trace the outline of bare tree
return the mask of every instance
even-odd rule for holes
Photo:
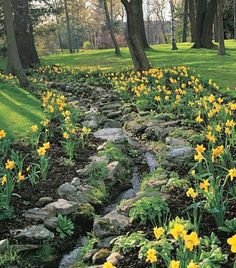
[[[195,42],[196,36],[196,5],[195,0],[189,0],[189,16],[191,32],[191,41],[194,42]]]
[[[14,16],[14,26],[17,45],[18,51],[22,66],[26,69],[32,67],[36,64],[40,63],[39,59],[34,42],[33,29],[30,12],[29,4],[29,0],[11,0]]]
[[[139,71],[142,71],[150,69],[150,65],[147,57],[145,53],[140,30],[140,20],[139,16],[140,12],[140,9],[142,9],[142,0],[121,0],[126,10],[127,16],[127,41],[132,59],[134,64],[135,69]]]
[[[115,50],[115,54],[118,56],[122,55],[121,54],[119,46],[115,37],[115,36],[112,23],[110,18],[107,2],[107,0],[103,0],[104,4],[104,8],[105,12],[107,25],[110,32],[110,34]]]
[[[75,52],[73,51],[72,38],[71,29],[70,20],[68,8],[68,4],[67,0],[64,0],[64,6],[66,18],[67,28],[68,39],[69,45],[69,49],[70,53],[71,53]]]
[[[217,0],[217,13],[218,27],[218,31],[219,47],[219,55],[221,55],[221,56],[225,55],[225,48],[224,37],[224,33],[223,16],[223,0]]]
[[[182,38],[182,42],[187,42],[187,38],[188,22],[188,5],[189,7],[188,2],[190,0],[184,0],[184,7],[183,22],[183,31]]]
[[[197,7],[196,20],[196,33],[195,42],[193,48],[213,48],[214,46],[213,41],[212,43],[213,35],[212,37],[213,27],[213,23],[216,15],[217,9],[217,0],[198,0],[197,3],[198,3]]]
[[[171,40],[172,46],[172,50],[178,50],[176,43],[176,35],[175,20],[175,8],[173,0],[169,0],[171,13],[171,34],[172,38],[171,36],[172,42]]]
[[[6,29],[7,41],[7,49],[8,53],[7,58],[7,72],[15,74],[17,77],[21,86],[23,87],[27,87],[29,86],[29,82],[23,69],[21,64],[17,47],[16,39],[15,34],[13,21],[14,21],[12,4],[10,0],[3,0],[3,6],[4,20]]]
[[[236,0],[234,0],[234,38],[236,41]]]
[[[167,0],[154,0],[152,3],[152,11],[157,17],[159,21],[162,33],[166,44],[168,43],[168,40],[166,30],[166,21],[165,14],[164,14],[167,4]]]

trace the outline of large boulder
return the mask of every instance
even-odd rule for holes
[[[93,232],[94,230],[95,235],[102,238],[114,235],[119,235],[128,227],[130,223],[130,219],[127,217],[123,215],[118,213],[117,210],[113,210],[102,218],[95,219],[93,227]]]
[[[122,128],[104,128],[94,133],[94,137],[98,139],[100,139],[106,141],[120,142],[124,142],[127,141],[127,136],[123,130]]]
[[[78,210],[78,204],[74,202],[63,199],[59,199],[56,201],[51,203],[46,206],[45,207],[46,210],[52,213],[66,215],[70,214]]]
[[[21,238],[26,239],[31,241],[35,241],[52,240],[54,237],[54,233],[50,231],[43,225],[34,225],[30,226],[20,230],[16,230],[12,231],[13,236],[17,238]]]
[[[163,162],[163,166],[171,169],[175,168],[182,171],[186,169],[190,164],[193,159],[194,153],[194,149],[190,146],[179,146],[177,147],[171,147],[167,153],[166,152],[165,161]]]

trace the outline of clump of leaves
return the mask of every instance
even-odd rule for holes
[[[60,214],[58,216],[58,225],[56,229],[59,234],[61,239],[64,239],[65,237],[73,235],[74,231],[74,225],[72,221],[66,216],[64,216]]]
[[[111,242],[114,242],[113,251],[121,251],[125,254],[129,253],[130,252],[134,249],[136,249],[141,247],[148,241],[145,237],[145,234],[141,231],[137,231],[139,232],[135,232],[129,235],[120,236]]]
[[[132,207],[129,214],[132,220],[137,221],[138,221],[143,224],[147,224],[145,223],[150,222],[156,225],[157,222],[161,227],[167,218],[169,210],[168,204],[162,199],[160,195],[156,193],[151,196],[147,197],[143,197],[143,198],[135,202]]]
[[[10,247],[4,252],[5,253],[0,254],[0,267],[9,267],[10,265],[19,263],[20,257],[18,253],[19,252],[15,250]]]

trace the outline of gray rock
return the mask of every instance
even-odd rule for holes
[[[67,254],[64,255],[59,265],[59,268],[67,268],[71,266],[76,264],[79,256],[81,252],[81,247],[77,247],[79,248],[76,248],[72,251]]]
[[[114,119],[106,119],[100,124],[103,125],[104,128],[121,128],[122,126],[122,122],[118,120]]]
[[[38,223],[42,222],[50,215],[49,211],[45,210],[47,209],[34,208],[32,209],[30,209],[24,213],[24,216],[26,220],[32,221]]]
[[[87,262],[91,260],[94,254],[95,254],[100,250],[98,249],[93,249],[91,250],[84,255],[83,260],[85,262]]]
[[[45,227],[46,227],[53,230],[57,228],[58,222],[58,218],[56,217],[52,217],[54,216],[47,218],[44,220],[44,223]]]
[[[103,196],[97,194],[99,190],[99,189],[87,184],[83,184],[85,185],[79,185],[81,186],[77,187],[77,192],[67,197],[67,199],[76,203],[79,205],[87,203],[89,203],[93,205],[101,205],[103,202]],[[100,184],[100,188],[102,184],[103,183],[104,185],[104,187],[103,187],[105,190],[105,184],[101,181]]]
[[[118,252],[113,252],[107,257],[106,261],[112,263],[112,265],[117,266],[119,261],[123,258],[122,257],[120,253]]]
[[[94,137],[98,139],[100,139],[106,141],[112,141],[116,142],[127,141],[127,136],[121,128],[104,128],[94,133]]]
[[[186,146],[190,145],[189,142],[185,141],[185,140],[180,138],[166,137],[166,144],[169,146],[173,147]]]
[[[96,119],[93,119],[89,120],[85,120],[82,124],[84,127],[89,128],[93,130],[94,130],[98,128],[98,121]]]
[[[103,217],[98,219],[95,219],[93,227],[93,230],[96,236],[103,238],[114,235],[119,235],[123,232],[125,228],[129,226],[130,222],[130,219],[127,217],[118,213],[116,210],[114,210],[112,211]]]
[[[61,198],[67,198],[68,196],[73,194],[76,193],[77,190],[75,186],[70,183],[67,182],[63,184],[58,188],[58,193]]]
[[[118,101],[117,103],[108,104],[104,105],[100,108],[101,111],[112,110],[117,110],[121,108],[121,105]]]
[[[120,111],[112,111],[114,112],[110,112],[106,114],[106,117],[109,118],[113,119],[118,117],[122,115],[122,112]]]
[[[97,163],[104,163],[108,164],[109,162],[109,161],[108,157],[104,155],[105,156],[101,156],[96,155],[92,156],[89,158],[94,164],[94,162]],[[84,169],[89,168],[90,168],[90,165],[89,165]]]
[[[0,254],[4,253],[7,248],[8,248],[9,244],[9,240],[7,239],[3,239],[5,240],[0,240]]]
[[[55,213],[59,213],[63,215],[67,215],[72,213],[76,211],[78,207],[78,204],[74,202],[63,199],[58,199],[58,200],[52,203],[49,204],[44,208],[51,212],[54,211]]]
[[[38,201],[39,206],[44,206],[52,202],[53,202],[53,198],[49,197],[41,197]]]
[[[106,249],[101,249],[93,255],[92,259],[92,263],[95,264],[99,264],[97,265],[103,264],[106,260],[106,259],[110,254],[111,253],[110,250]]]
[[[166,164],[163,165],[166,166],[175,166],[181,169],[185,166],[185,167],[189,165],[189,162],[193,159],[194,153],[194,149],[190,146],[181,146],[179,147],[174,147],[169,150],[166,155],[166,160],[167,160]]]
[[[25,228],[21,230],[12,231],[12,234],[17,238],[23,238],[28,239],[33,241],[36,240],[40,241],[45,240],[52,240],[54,237],[54,233],[50,231],[42,225],[34,225]]]
[[[78,187],[81,185],[81,181],[80,178],[77,177],[73,178],[73,179],[71,183],[73,186]]]
[[[134,197],[135,197],[136,193],[134,189],[130,189],[126,191],[120,195],[119,195],[117,199],[121,201],[121,200],[130,199]]]
[[[118,236],[108,236],[110,237],[106,237],[100,241],[97,245],[98,248],[108,248],[112,245],[110,244],[112,240],[113,240]]]

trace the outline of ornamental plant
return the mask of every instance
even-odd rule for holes
[[[16,162],[12,159],[8,159],[4,164],[4,165],[0,170],[0,174],[1,178],[0,183],[0,219],[11,218],[13,213],[13,209],[11,205],[12,197],[15,196],[19,197],[14,191],[16,186],[20,186],[21,183],[26,180],[26,176],[23,171],[19,169],[20,163]]]
[[[48,150],[52,147],[48,141],[47,143],[45,143],[40,147],[37,150],[37,151],[39,159],[39,163],[37,165],[40,172],[41,178],[44,180],[46,180],[50,164],[50,157],[48,156],[47,155]]]

